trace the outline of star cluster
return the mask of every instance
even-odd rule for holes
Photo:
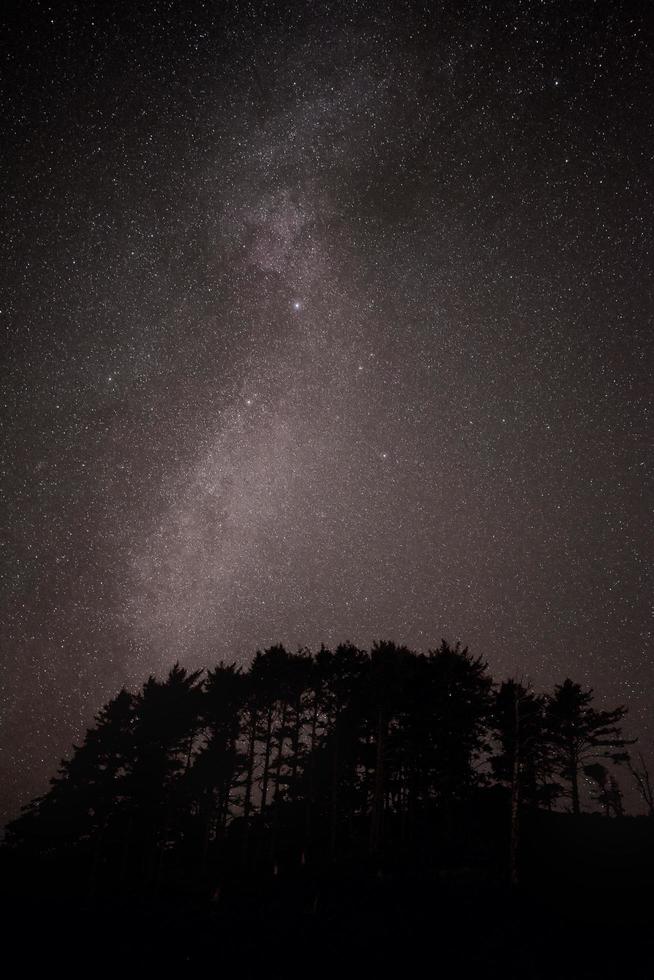
[[[630,704],[633,731],[651,741],[650,523],[651,189],[647,133],[651,133],[652,67],[645,40],[644,11],[608,2],[409,3],[27,4],[7,26],[2,320],[8,343],[3,385],[3,772],[7,813],[39,789],[107,696],[171,665],[209,666],[222,658],[246,662],[258,646],[395,638],[421,650],[460,637],[487,660],[495,677],[518,673],[543,688],[572,675],[606,699]]]

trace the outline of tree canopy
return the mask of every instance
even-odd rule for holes
[[[512,875],[516,871],[518,814],[522,808],[569,806],[576,815],[582,807],[581,779],[590,782],[584,801],[618,817],[623,810],[614,766],[629,760],[621,725],[626,709],[596,710],[592,692],[567,679],[550,694],[537,694],[514,679],[495,685],[484,662],[457,643],[419,654],[390,641],[380,641],[368,652],[346,642],[333,649],[287,651],[281,644],[258,652],[247,670],[222,662],[204,674],[175,664],[163,681],[151,676],[135,695],[123,689],[99,713],[83,741],[61,765],[46,794],[32,802],[7,829],[7,846],[41,854],[87,855],[90,879],[109,875],[124,881],[159,882],[172,866],[199,875],[211,861],[251,868],[286,861],[387,860],[389,855],[415,861],[438,841],[450,849],[465,825],[494,800],[511,812]]]

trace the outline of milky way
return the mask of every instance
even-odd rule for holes
[[[542,688],[571,675],[609,701],[629,703],[633,729],[651,744],[650,431],[648,416],[652,344],[649,266],[651,199],[646,135],[653,96],[643,19],[612,4],[439,4],[436,12],[398,4],[187,4],[108,12],[91,4],[65,12],[37,5],[9,25],[3,318],[9,337],[2,453],[5,524],[2,769],[6,812],[38,790],[106,697],[174,663],[205,667],[222,658],[246,663],[256,648],[279,640],[293,646],[391,637],[422,650],[459,637],[487,659],[496,678],[515,672]]]

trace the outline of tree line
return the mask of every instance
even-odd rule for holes
[[[406,862],[425,860],[435,836],[452,843],[463,816],[481,812],[489,799],[499,800],[498,832],[506,844],[508,874],[517,882],[521,817],[526,808],[566,808],[575,816],[592,800],[610,817],[623,814],[622,794],[615,772],[620,763],[630,768],[652,813],[652,794],[646,767],[632,763],[622,729],[625,707],[601,710],[594,706],[592,692],[569,679],[542,695],[513,678],[495,685],[484,662],[460,646],[443,643],[424,655],[392,642],[377,642],[367,652],[347,642],[329,650],[288,652],[281,644],[257,653],[248,669],[222,662],[205,673],[175,665],[163,681],[151,676],[136,695],[124,689],[101,709],[81,744],[63,761],[46,794],[32,801],[6,829],[6,847],[44,857],[83,860],[92,881],[106,880],[155,886],[171,874],[194,876],[219,866],[252,869],[288,864],[360,860],[383,861],[390,854]]]

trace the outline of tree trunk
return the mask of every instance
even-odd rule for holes
[[[574,747],[570,746],[569,751],[569,766],[571,785],[572,813],[579,816],[580,812],[579,785],[579,775],[577,757]]]
[[[649,770],[645,762],[642,754],[639,754],[640,765],[640,769],[636,769],[630,759],[627,763],[628,768],[634,779],[638,790],[643,800],[647,807],[649,816],[654,818],[654,790],[651,779]]]
[[[371,818],[370,849],[373,854],[379,849],[382,835],[385,792],[385,765],[386,731],[387,725],[383,710],[381,707],[378,713],[376,758],[373,801]]]
[[[246,863],[248,854],[250,826],[249,821],[252,799],[252,791],[254,770],[256,735],[256,729],[258,717],[257,711],[252,708],[250,712],[250,727],[248,740],[247,759],[247,763],[243,809],[244,826],[243,845],[243,859]]]
[[[509,875],[511,885],[516,888],[518,884],[518,865],[517,861],[519,837],[520,801],[520,769],[521,757],[519,699],[516,693],[514,707],[514,744],[511,786],[511,815],[510,838]]]
[[[248,741],[247,758],[247,764],[244,799],[243,806],[243,816],[247,823],[250,814],[251,806],[252,791],[254,767],[255,749],[256,734],[257,714],[255,710],[250,713],[250,728]]]
[[[273,709],[269,708],[267,716],[265,740],[264,765],[262,779],[262,791],[260,808],[260,812],[263,816],[267,802],[270,769],[270,759],[272,748],[272,731]]]
[[[286,738],[285,732],[287,713],[287,704],[283,703],[276,756],[274,768],[275,772],[273,801],[277,802],[280,794],[280,789],[283,761],[283,751]]]
[[[212,788],[207,791],[206,797],[204,826],[202,843],[201,858],[201,867],[204,867],[208,856],[213,818],[213,790]]]
[[[306,846],[310,846],[312,834],[312,822],[313,814],[312,810],[314,781],[315,773],[315,752],[317,736],[318,704],[318,696],[316,691],[314,701],[311,719],[310,748],[309,758],[308,781],[306,799],[305,822],[305,840]]]
[[[124,837],[122,851],[120,861],[120,867],[119,882],[124,883],[128,880],[129,858],[130,844],[131,844],[133,828],[133,817],[129,814],[127,821],[127,825]]]
[[[330,818],[330,857],[333,862],[336,857],[338,833],[339,811],[339,781],[340,775],[339,768],[340,764],[339,755],[339,719],[337,715],[334,721],[333,736],[332,767],[332,776]]]
[[[295,709],[295,723],[293,732],[292,747],[291,789],[291,797],[294,802],[297,798],[297,780],[299,764],[299,750],[301,737],[302,721],[302,710],[301,699],[298,699]]]
[[[270,858],[274,860],[276,848],[279,817],[279,807],[280,803],[282,767],[284,760],[283,752],[285,741],[285,730],[288,706],[284,701],[281,715],[277,751],[274,767],[275,771],[273,801],[272,830],[270,844]]]

